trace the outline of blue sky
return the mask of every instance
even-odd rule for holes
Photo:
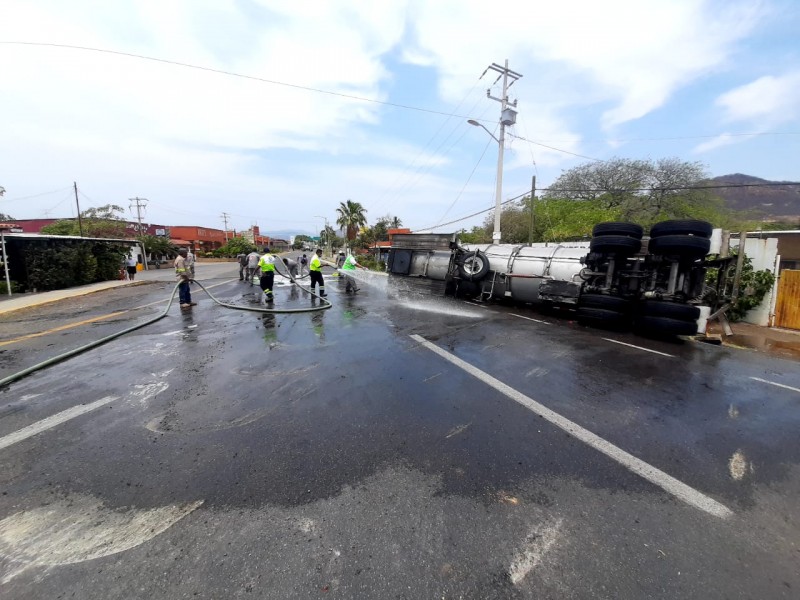
[[[540,189],[586,159],[675,157],[704,163],[711,176],[740,172],[772,180],[800,180],[800,5],[794,0],[755,1],[643,0],[485,3],[471,0],[295,0],[137,0],[100,3],[87,0],[6,0],[0,5],[1,41],[73,45],[147,56],[378,101],[371,102],[125,56],[59,47],[0,43],[0,185],[7,189],[0,210],[17,218],[65,217],[76,212],[69,188],[77,180],[82,208],[112,203],[128,208],[132,196],[148,198],[146,220],[162,224],[221,227],[223,211],[237,230],[257,223],[263,231],[315,232],[349,198],[365,206],[370,224],[383,216],[397,216],[412,229],[429,228],[494,206],[497,145],[483,130],[467,125],[465,116],[480,119],[493,131],[500,107],[485,94],[500,95],[491,72],[478,80],[487,65],[505,61],[524,77],[511,88],[511,98],[518,100],[519,118],[506,144],[503,199],[525,193],[534,174]],[[483,214],[435,230],[450,231],[481,223]],[[404,109],[379,102],[405,105],[430,111]]]

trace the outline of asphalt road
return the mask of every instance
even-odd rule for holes
[[[797,598],[800,594],[800,364],[745,351],[685,342],[668,342],[590,329],[522,307],[474,305],[391,286],[385,277],[373,273],[354,296],[329,276],[330,311],[269,316],[221,308],[195,288],[195,309],[182,312],[176,305],[158,322],[0,389],[0,593],[3,598],[427,598]],[[165,272],[165,280],[103,292],[0,317],[0,378],[163,312],[173,284]],[[258,289],[239,281],[234,265],[199,265],[198,277],[220,300],[257,307]],[[302,291],[278,285],[276,308],[320,305]]]

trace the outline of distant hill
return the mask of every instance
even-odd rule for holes
[[[713,185],[745,185],[777,183],[785,183],[790,185],[755,187],[733,187],[716,189],[712,191],[722,198],[728,207],[735,210],[755,213],[764,218],[783,220],[789,218],[795,218],[800,219],[800,182],[775,182],[747,175],[737,173],[713,178],[708,181]]]

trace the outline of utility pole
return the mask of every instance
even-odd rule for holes
[[[143,234],[141,211],[146,205],[147,199],[136,197],[135,198],[129,199],[131,203],[128,208],[132,209],[135,204],[136,207],[138,227],[137,231],[140,238]],[[143,242],[140,241],[142,248],[142,252],[144,269],[147,270],[148,266],[146,249]]]
[[[531,190],[530,205],[530,218],[529,241],[529,245],[533,244],[534,220],[534,207],[536,184],[536,178],[535,174],[532,178]]]
[[[73,182],[74,192],[76,204],[77,211],[77,215],[79,226],[79,231],[80,237],[83,237],[82,219],[81,214],[79,203],[78,195],[78,191],[76,182]]]
[[[501,107],[499,145],[496,184],[496,201],[493,238],[493,243],[499,244],[501,239],[500,224],[503,166],[505,127],[516,123],[516,111],[508,106],[517,107],[517,101],[509,102],[508,97],[508,90],[522,75],[513,71],[508,68],[508,62],[506,58],[504,67],[493,63],[486,69],[499,73],[495,83],[502,77],[503,83],[502,95],[499,99],[491,95],[491,90],[487,88],[487,97],[501,103]]]
[[[229,215],[225,212],[223,212],[221,216],[224,222],[224,232],[226,244],[228,241],[228,221]]]

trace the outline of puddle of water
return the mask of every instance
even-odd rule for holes
[[[726,343],[741,347],[754,349],[762,351],[779,353],[780,354],[789,355],[796,358],[800,358],[800,339],[796,342],[785,341],[770,339],[764,336],[759,336],[737,334],[725,338]]]

